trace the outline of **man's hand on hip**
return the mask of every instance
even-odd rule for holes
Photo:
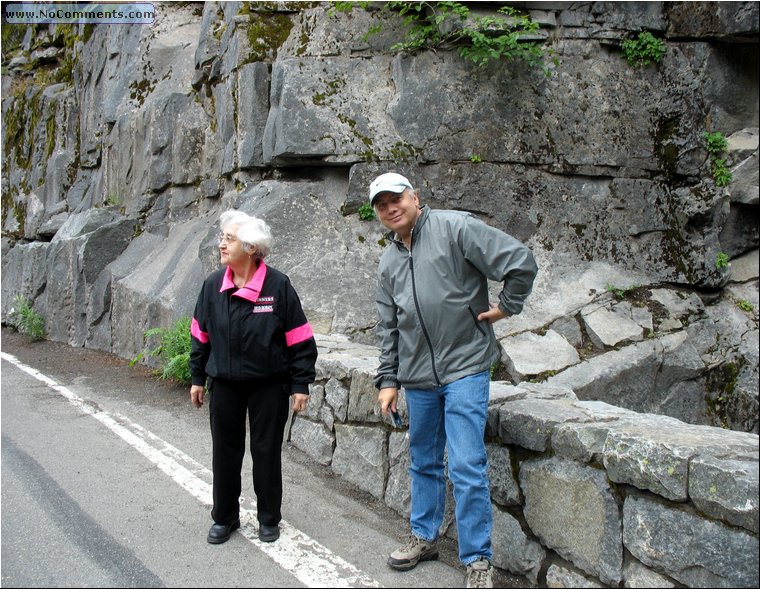
[[[489,310],[479,314],[476,318],[480,321],[487,321],[492,324],[496,322],[509,316],[508,314],[503,312],[497,305],[491,303],[491,307]]]

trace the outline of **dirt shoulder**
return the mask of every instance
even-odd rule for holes
[[[155,400],[168,405],[189,403],[189,388],[171,381],[160,380],[151,369],[142,365],[130,365],[130,361],[102,351],[70,346],[64,343],[46,340],[32,341],[25,335],[3,326],[1,333],[0,350],[17,358],[22,362],[44,373],[62,384],[74,382],[84,374],[100,382],[108,383],[109,388],[117,391],[127,398],[133,397],[137,400],[145,396],[146,391],[150,391]]]

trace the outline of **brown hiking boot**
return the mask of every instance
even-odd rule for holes
[[[414,568],[419,562],[423,561],[434,560],[438,558],[438,549],[435,541],[429,542],[421,539],[412,534],[409,538],[405,545],[393,552],[388,559],[388,565],[394,569],[404,571]]]
[[[467,566],[466,579],[466,588],[493,588],[493,568],[490,562],[484,558],[480,558]]]

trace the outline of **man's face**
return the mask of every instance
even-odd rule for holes
[[[414,191],[407,189],[402,193],[382,192],[375,198],[374,207],[380,221],[386,228],[397,233],[402,239],[409,236],[415,224],[419,214],[419,200]]]

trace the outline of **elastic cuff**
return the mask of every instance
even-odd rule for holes
[[[396,388],[396,389],[400,388],[398,381],[393,379],[387,379],[387,378],[380,381],[376,386],[377,389],[390,388]]]

